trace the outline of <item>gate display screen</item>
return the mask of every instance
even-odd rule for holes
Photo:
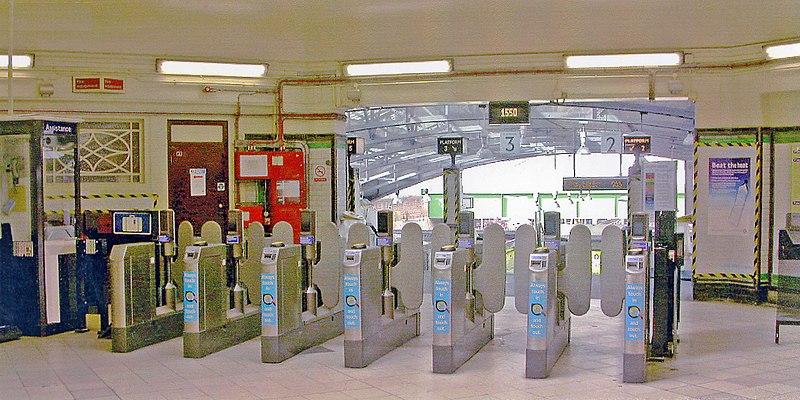
[[[150,235],[152,231],[152,218],[150,213],[144,212],[113,212],[113,233],[116,234],[141,235]]]

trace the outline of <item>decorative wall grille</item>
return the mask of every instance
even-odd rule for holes
[[[122,121],[120,122],[84,122],[79,125],[79,138],[81,169],[81,178],[83,182],[137,183],[142,181],[143,150],[142,145],[142,123],[137,121]],[[48,182],[61,182],[70,181],[73,173],[73,166],[67,161],[69,157],[45,157],[45,174]]]

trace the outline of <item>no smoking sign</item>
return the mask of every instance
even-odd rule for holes
[[[327,180],[326,173],[327,175],[327,169],[325,166],[319,165],[314,168],[314,182],[326,182]]]

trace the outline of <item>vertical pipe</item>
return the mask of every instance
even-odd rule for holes
[[[14,0],[9,0],[9,13],[8,36],[9,41],[8,52],[7,84],[8,110],[9,115],[14,115],[13,87],[13,38],[14,28],[13,24],[14,16]]]
[[[768,221],[768,257],[767,270],[768,288],[771,288],[773,284],[773,271],[774,251],[775,239],[774,234],[775,214],[775,202],[774,198],[775,180],[775,139],[776,131],[771,129],[769,132],[769,188]]]

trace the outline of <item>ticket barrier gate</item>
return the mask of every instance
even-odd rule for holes
[[[644,249],[634,248],[629,251],[626,257],[625,278],[625,331],[623,361],[623,383],[643,383],[646,379],[647,346],[649,326],[649,281],[648,254]]]
[[[591,243],[591,236],[587,227],[573,228],[566,246],[560,243],[560,218],[557,213],[550,213],[546,215],[543,242],[547,245],[540,247],[535,247],[538,242],[536,231],[531,225],[521,225],[516,232],[514,273],[515,277],[515,307],[519,313],[527,314],[526,341],[525,374],[527,378],[546,378],[570,341],[571,314],[582,315],[588,312],[591,287],[591,272],[588,257],[584,257],[584,253],[589,254]],[[565,258],[566,263],[562,263],[561,251],[566,252]]]
[[[177,272],[172,260],[176,254],[176,241],[179,249],[192,239],[191,225],[179,232],[184,236],[176,240],[174,224],[174,212],[170,210],[161,210],[156,212],[158,219],[158,242],[123,243],[114,246],[109,257],[112,299],[111,306],[111,336],[113,352],[126,352],[181,336],[183,329],[183,302],[178,300],[178,288],[173,280]]]
[[[401,242],[399,246],[399,257],[395,257],[397,246],[392,241],[392,213],[381,211],[379,215],[377,246],[369,246],[371,231],[366,225],[359,223],[350,227],[348,234],[348,249],[344,252],[342,283],[344,303],[344,365],[349,368],[361,368],[366,366],[420,334],[420,307],[422,303],[424,257],[421,228],[415,223],[405,224],[401,231]]]
[[[615,317],[624,312],[623,364],[623,383],[643,383],[646,379],[646,364],[648,357],[650,334],[650,305],[649,250],[648,213],[633,213],[631,219],[630,242],[627,241],[621,229],[615,226],[607,226],[602,233],[601,303],[603,313],[610,317]]]
[[[469,225],[473,225],[471,215],[459,215],[460,222],[469,221],[461,225],[457,231],[459,247],[452,245],[453,241],[444,245],[453,236],[449,228],[442,224],[435,226],[432,238],[432,245],[439,250],[434,252],[432,273],[433,287],[433,355],[432,368],[434,373],[450,374],[454,372],[492,339],[494,335],[494,314],[503,309],[505,298],[505,232],[498,224],[491,224],[484,229],[480,266],[474,267],[477,258],[469,246],[470,240],[468,236],[474,232]]]
[[[94,296],[105,298],[98,305],[101,327],[98,337],[112,338],[112,352],[129,352],[145,346],[180,336],[183,328],[182,302],[177,299],[178,289],[174,282],[174,276],[179,276],[181,269],[174,261],[176,253],[176,236],[173,210],[115,210],[99,212],[95,211],[84,213],[85,255],[83,261],[87,270],[95,265],[102,265],[104,270],[108,269],[110,288],[101,291],[110,295]],[[111,325],[106,327],[106,316],[106,303],[110,303]],[[99,290],[88,286],[85,290]],[[187,237],[191,240],[191,231]]]
[[[270,363],[281,362],[307,349],[320,344],[343,333],[342,307],[339,303],[340,246],[338,228],[330,221],[316,228],[314,212],[302,210],[300,245],[277,240],[263,249],[261,260],[261,362]],[[277,239],[290,239],[294,237],[291,225],[285,222],[278,222],[274,230],[288,231],[277,235]]]
[[[183,290],[184,296],[184,327],[183,336],[184,358],[199,358],[259,336],[260,330],[260,309],[258,305],[251,302],[249,288],[258,288],[261,255],[264,241],[264,226],[257,222],[253,223],[248,227],[247,234],[250,245],[244,263],[240,260],[244,255],[242,248],[243,240],[241,211],[231,210],[225,244],[221,243],[221,229],[216,222],[210,221],[203,225],[201,236],[205,239],[201,244],[186,247],[184,258]],[[232,262],[235,273],[231,274],[229,266]],[[232,274],[235,284],[228,283]]]

